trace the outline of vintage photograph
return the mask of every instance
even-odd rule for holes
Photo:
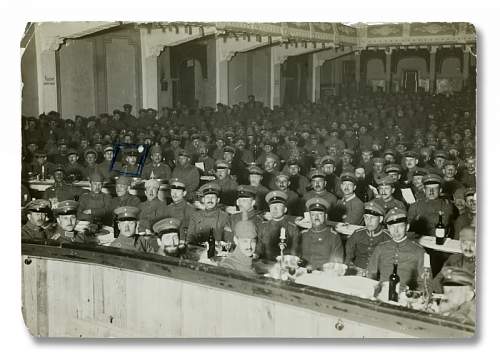
[[[27,23],[21,42],[22,114],[21,222],[22,310],[26,327],[34,337],[117,338],[469,338],[476,335],[476,29],[466,22],[361,23],[282,22],[278,23],[196,22],[63,21]]]

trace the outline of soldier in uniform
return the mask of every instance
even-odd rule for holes
[[[355,195],[355,191],[356,185],[357,180],[353,172],[345,172],[340,175],[341,185],[341,189],[344,195],[337,205],[340,207],[343,213],[342,222],[355,225],[361,225],[363,220],[364,205],[359,198]]]
[[[236,224],[244,218],[254,223],[257,229],[259,229],[263,221],[261,213],[254,208],[255,204],[256,192],[255,188],[251,186],[240,185],[237,189],[237,197],[236,204],[239,209],[239,212],[230,215],[230,225],[233,232]]]
[[[216,178],[217,178],[214,182],[219,186],[221,191],[220,196],[220,201],[223,205],[230,206],[234,205],[236,198],[237,191],[238,185],[234,179],[229,175],[230,171],[229,168],[230,164],[225,160],[216,160]]]
[[[22,240],[34,240],[43,241],[47,239],[49,234],[46,227],[47,225],[47,215],[51,212],[50,207],[50,202],[46,200],[42,199],[38,199],[30,202],[26,205],[25,210],[27,214],[28,221],[22,226],[21,230],[21,234]]]
[[[185,185],[187,194],[186,199],[191,202],[195,196],[195,192],[199,185],[199,172],[197,168],[193,165],[190,162],[191,157],[189,153],[182,149],[178,151],[177,163],[174,169],[172,174],[172,178],[179,179]]]
[[[331,193],[326,190],[326,176],[322,171],[317,169],[313,169],[310,173],[310,178],[311,182],[312,190],[308,192],[304,195],[303,200],[307,201],[313,198],[321,198],[327,201],[329,205],[328,213],[329,215],[331,211],[331,207],[333,207],[338,203],[338,199],[335,195]]]
[[[327,211],[330,206],[328,201],[320,197],[314,197],[307,200],[306,207],[310,214],[312,224],[312,228],[301,232],[301,256],[312,269],[320,269],[325,263],[332,262],[342,263],[344,259],[344,248],[340,237],[332,227],[326,225]]]
[[[70,200],[66,200],[59,202],[55,205],[54,212],[56,216],[57,226],[54,232],[50,238],[50,240],[54,241],[59,244],[66,243],[83,243],[87,241],[83,233],[74,230],[77,224],[78,201]]]
[[[464,193],[465,205],[465,209],[464,213],[457,217],[454,223],[454,238],[458,239],[460,233],[463,228],[473,226],[475,227],[476,223],[476,192],[475,188],[467,188]]]
[[[297,226],[286,217],[287,207],[287,194],[279,190],[269,192],[266,196],[266,200],[270,210],[271,220],[262,222],[262,227],[259,232],[256,254],[261,259],[274,262],[280,254],[280,250],[279,246],[281,229],[283,228],[285,232],[286,242],[285,254],[298,255],[300,246],[300,234]]]
[[[462,268],[458,267],[447,267],[444,273],[444,278],[442,282],[443,287],[444,297],[439,306],[440,313],[447,316],[457,319],[464,323],[475,324],[476,318],[475,280],[474,275]]]
[[[117,174],[117,172],[112,170],[113,155],[114,149],[112,145],[106,145],[103,150],[104,154],[103,153],[104,159],[98,166],[98,171],[103,175],[105,180],[108,181],[115,177]]]
[[[147,200],[139,204],[138,207],[140,211],[139,218],[139,228],[140,232],[148,230],[151,231],[152,225],[157,221],[161,219],[166,217],[166,204],[158,198],[158,194],[160,186],[160,182],[155,179],[148,179],[144,184],[145,188],[145,192]]]
[[[253,164],[248,167],[249,175],[249,182],[250,186],[254,188],[256,193],[255,200],[255,207],[258,211],[262,211],[267,210],[267,204],[265,200],[265,197],[270,190],[261,184],[263,177],[264,172],[258,165]]]
[[[43,194],[43,198],[55,202],[69,200],[78,200],[79,198],[84,192],[81,188],[73,186],[64,182],[64,168],[60,165],[55,168],[54,173],[54,184],[50,187],[45,190]]]
[[[68,179],[72,181],[79,181],[84,179],[87,177],[85,169],[82,165],[78,162],[79,158],[78,152],[74,149],[69,149],[67,153],[67,157],[68,161],[64,167],[65,174]]]
[[[233,231],[234,235],[233,240],[235,247],[233,251],[219,263],[219,266],[236,270],[241,272],[254,273],[253,263],[257,242],[257,237],[258,235],[256,226],[251,220],[240,220],[235,225]]]
[[[423,248],[415,242],[409,239],[407,235],[408,225],[407,213],[404,209],[394,208],[389,211],[386,215],[386,222],[391,238],[389,241],[385,241],[378,244],[369,260],[368,267],[368,277],[381,281],[388,281],[390,275],[393,271],[393,266],[397,264],[397,273],[400,278],[401,288],[408,287],[411,289],[423,290],[424,256],[425,252]]]
[[[278,172],[275,178],[275,182],[277,189],[282,191],[287,194],[287,209],[289,215],[298,216],[302,216],[304,208],[302,200],[297,193],[289,189],[290,182],[288,174],[283,172]]]
[[[47,153],[44,151],[34,151],[34,159],[31,163],[27,165],[26,172],[30,172],[34,175],[39,175],[41,178],[43,170],[44,178],[48,178],[52,174],[55,167],[53,163],[47,161]]]
[[[200,188],[200,192],[202,195],[203,210],[196,210],[191,216],[188,227],[187,242],[190,244],[200,245],[207,241],[209,236],[210,231],[213,227],[215,241],[225,241],[229,240],[228,235],[231,232],[230,227],[229,215],[216,206],[219,204],[220,187],[214,183],[207,183]]]
[[[411,187],[412,192],[416,201],[419,201],[425,199],[425,190],[424,186],[422,182],[423,176],[427,174],[427,171],[423,168],[417,167],[413,173],[410,187]]]
[[[98,173],[99,173],[99,169],[97,164],[96,163],[97,157],[97,153],[95,149],[89,148],[84,151],[84,156],[86,164],[84,167],[84,177],[88,177],[93,174]]]
[[[116,193],[116,197],[112,198],[111,205],[111,210],[114,210],[119,207],[124,206],[132,206],[137,207],[141,203],[140,199],[136,196],[129,194],[129,188],[131,184],[131,178],[126,176],[121,175],[116,181],[115,188]]]
[[[320,159],[320,164],[321,168],[325,175],[326,186],[326,190],[331,193],[337,196],[337,198],[343,198],[343,193],[340,187],[340,180],[335,173],[335,159],[327,154]]]
[[[307,189],[310,184],[309,179],[300,173],[301,169],[298,159],[290,159],[287,163],[287,170],[283,170],[289,172],[290,189],[296,192],[301,198],[307,193]]]
[[[346,246],[346,254],[345,263],[348,265],[353,265],[361,274],[365,274],[369,260],[375,249],[380,243],[391,240],[391,237],[388,231],[384,229],[382,224],[385,212],[384,208],[373,201],[371,201],[364,204],[364,219],[365,227],[357,230],[347,239]]]
[[[440,188],[441,182],[442,180],[440,176],[435,174],[428,174],[423,177],[422,181],[424,185],[424,189],[426,198],[411,205],[408,211],[408,217],[410,224],[410,229],[418,234],[434,236],[435,225],[438,223],[439,217],[439,212],[443,212],[443,223],[447,226],[451,226],[453,214],[454,213],[452,204],[448,200],[439,198]]]
[[[128,206],[122,206],[113,211],[118,222],[118,228],[120,232],[119,236],[110,244],[110,247],[121,248],[121,249],[132,250],[141,252],[154,253],[158,250],[158,246],[154,238],[136,235],[137,220],[139,212],[138,207]]]
[[[396,207],[402,209],[406,209],[405,205],[400,201],[394,198],[393,194],[395,190],[394,185],[394,179],[389,176],[390,175],[386,175],[376,179],[377,187],[379,193],[379,197],[374,199],[373,202],[377,204],[384,209],[384,214]]]
[[[165,218],[153,224],[153,232],[159,237],[157,238],[158,248],[157,253],[161,255],[171,256],[178,257],[181,247],[186,248],[185,244],[181,246],[180,239],[179,230],[181,222],[178,218]]]
[[[89,221],[99,220],[107,225],[111,225],[111,197],[107,194],[102,193],[103,177],[100,173],[94,173],[89,176],[91,191],[81,195],[79,199],[78,220],[85,220]]]
[[[151,147],[150,152],[152,162],[145,165],[142,174],[142,179],[167,179],[167,180],[171,178],[172,172],[168,164],[162,162],[163,157],[162,150],[160,146],[154,145],[156,146]]]
[[[179,231],[180,229],[180,237],[182,240],[186,240],[187,231],[190,219],[195,210],[193,206],[185,200],[186,194],[186,187],[184,183],[178,179],[173,178],[169,181],[170,187],[170,192],[172,203],[167,206],[165,212],[166,217],[175,218],[180,219]]]

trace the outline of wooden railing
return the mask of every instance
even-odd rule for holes
[[[475,327],[449,318],[343,294],[199,263],[195,261],[129,251],[108,247],[66,244],[59,247],[32,243],[22,243],[23,277],[23,315],[28,329],[35,336],[136,337],[226,337],[237,336],[260,337],[400,337],[444,338],[474,336]]]

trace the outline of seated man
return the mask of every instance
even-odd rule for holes
[[[397,199],[395,199],[393,195],[395,191],[394,183],[394,179],[388,175],[384,175],[374,180],[376,181],[379,194],[379,197],[374,199],[373,202],[379,205],[383,208],[385,214],[391,209],[395,208],[406,209],[404,203]]]
[[[63,167],[59,165],[55,167],[54,174],[54,185],[46,189],[43,194],[44,195],[44,199],[55,202],[69,200],[78,200],[80,196],[84,193],[83,189],[66,183],[64,179],[65,176]]]
[[[255,224],[248,220],[241,220],[235,224],[233,232],[234,234],[233,241],[236,247],[232,253],[231,253],[219,263],[219,266],[236,270],[248,273],[253,273],[255,272],[252,266],[257,242],[257,230]]]
[[[249,175],[249,184],[256,190],[255,206],[258,211],[263,211],[267,209],[267,204],[265,200],[265,197],[270,190],[261,184],[263,177],[264,172],[259,166],[251,164],[248,169]]]
[[[74,230],[77,224],[78,201],[70,200],[66,200],[58,203],[55,206],[54,212],[56,216],[57,226],[50,239],[60,244],[65,243],[82,243],[87,241],[84,234]]]
[[[448,267],[444,272],[444,277],[442,281],[444,296],[439,305],[439,309],[442,314],[459,320],[464,323],[475,324],[476,318],[475,282],[474,277],[470,272],[459,267]]]
[[[84,220],[93,222],[100,221],[107,225],[111,225],[111,197],[107,194],[102,193],[103,177],[100,173],[94,173],[89,176],[90,182],[90,187],[91,191],[81,195],[79,199],[78,220]]]
[[[365,227],[357,230],[347,239],[346,248],[346,256],[345,263],[348,265],[354,265],[362,275],[366,272],[369,260],[375,249],[380,243],[391,240],[391,236],[387,230],[385,230],[382,224],[385,212],[383,207],[373,201],[364,204],[364,216]]]
[[[395,208],[389,211],[386,215],[386,223],[392,239],[379,243],[369,260],[367,277],[381,281],[389,281],[389,277],[392,273],[395,265],[400,279],[401,288],[408,287],[411,289],[417,289],[422,290],[424,286],[422,278],[424,271],[424,249],[416,243],[408,238],[407,233],[409,227],[406,210]]]
[[[445,262],[442,269],[435,277],[433,281],[433,289],[435,293],[443,293],[443,283],[447,269],[451,267],[458,267],[468,272],[474,277],[476,265],[475,262],[476,249],[475,240],[475,227],[464,227],[460,232],[459,236],[462,253],[460,254],[452,254]]]
[[[464,193],[465,205],[465,209],[464,213],[458,216],[454,223],[454,238],[459,240],[459,234],[464,227],[475,226],[476,222],[476,192],[475,188],[467,188]]]
[[[221,191],[220,196],[221,203],[226,206],[231,206],[235,204],[238,184],[236,182],[230,175],[230,166],[228,162],[224,160],[217,160],[215,164],[216,168],[216,177],[217,179],[213,182],[219,185]]]
[[[28,221],[22,226],[21,230],[21,234],[22,240],[35,240],[42,241],[48,239],[48,234],[46,230],[47,215],[50,213],[50,202],[42,199],[30,201],[26,206],[25,209],[27,211],[27,215]]]
[[[123,206],[114,210],[114,213],[118,221],[118,228],[120,232],[119,236],[110,244],[110,247],[114,247],[118,248],[143,252],[153,253],[157,251],[158,247],[152,238],[136,235],[137,219],[140,210],[136,207],[130,206]]]
[[[338,201],[337,208],[335,209],[340,209],[342,213],[342,222],[355,225],[361,225],[363,221],[363,217],[364,205],[361,201],[355,194],[356,184],[357,180],[353,172],[345,172],[340,175],[341,184],[341,188],[344,195],[342,199]]]
[[[269,205],[271,220],[263,222],[259,232],[257,249],[256,254],[261,258],[268,261],[275,261],[276,257],[280,255],[280,249],[279,247],[281,231],[283,229],[286,245],[284,253],[297,255],[300,241],[300,234],[297,226],[286,218],[287,209],[286,205],[287,201],[287,194],[279,190],[269,192],[266,196],[266,201]]]
[[[117,196],[111,199],[111,209],[113,210],[121,206],[133,206],[137,207],[140,203],[140,199],[136,196],[129,194],[129,188],[131,184],[131,178],[126,176],[120,176],[116,181],[115,189]]]
[[[154,233],[158,236],[157,240],[159,248],[158,247],[157,253],[162,255],[171,256],[177,257],[181,251],[182,251],[186,248],[186,244],[180,242],[179,234],[179,230],[181,222],[178,218],[165,218],[155,223],[152,228],[153,228]]]
[[[141,232],[145,231],[148,233],[150,232],[153,224],[157,221],[161,219],[166,217],[167,213],[166,208],[166,204],[159,199],[158,200],[158,195],[160,184],[156,179],[150,179],[145,182],[145,192],[147,200],[141,203],[140,203],[138,207],[140,211],[139,218],[139,229]]]
[[[190,218],[196,209],[188,202],[185,199],[187,193],[185,184],[178,179],[173,178],[169,180],[170,188],[170,194],[172,201],[172,203],[166,206],[166,217],[176,218],[180,220],[179,230],[181,239],[185,240],[187,236],[187,232]]]
[[[170,166],[162,161],[163,160],[163,156],[161,147],[156,145],[150,148],[150,152],[152,162],[146,164],[143,169],[142,174],[141,173],[143,179],[170,179],[172,172]]]
[[[310,214],[312,225],[312,229],[301,231],[302,249],[302,257],[312,269],[320,269],[325,263],[332,262],[342,263],[344,259],[344,250],[340,236],[337,233],[333,228],[326,225],[327,211],[329,207],[329,202],[322,198],[314,197],[306,201],[306,207]]]

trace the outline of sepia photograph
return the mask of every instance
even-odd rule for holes
[[[21,100],[21,242],[22,318],[33,337],[98,338],[378,338],[464,339],[476,336],[476,133],[476,92],[477,38],[475,24],[464,22],[335,22],[75,21],[43,22],[27,22],[20,44]]]

